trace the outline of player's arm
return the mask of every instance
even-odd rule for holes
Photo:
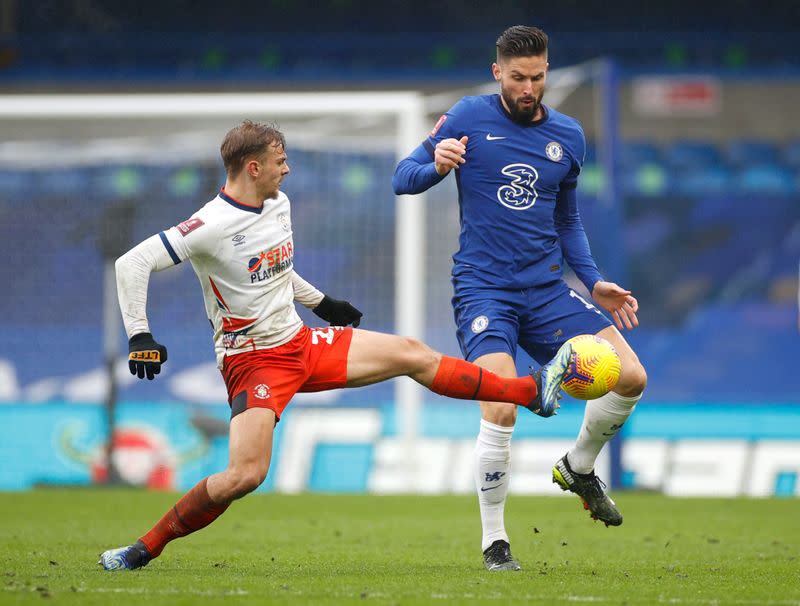
[[[150,275],[154,271],[159,271],[175,265],[179,261],[173,250],[171,255],[163,242],[163,232],[145,240],[119,258],[115,263],[118,297],[124,324],[129,340],[129,366],[131,373],[152,380],[155,374],[159,374],[161,365],[167,360],[167,349],[152,338],[146,314],[147,293]]]
[[[292,283],[294,291],[294,299],[313,311],[317,316],[335,326],[346,326],[352,324],[353,327],[358,327],[363,314],[348,302],[334,299],[323,293],[301,277],[297,272],[292,271]]]
[[[466,145],[468,140],[468,136],[463,136],[459,139],[449,138],[438,142],[435,147],[427,140],[420,145],[407,157],[398,164],[392,179],[393,188],[396,194],[414,194],[423,192],[442,180],[453,168],[457,168],[465,162]]]
[[[176,265],[196,253],[214,254],[221,241],[212,227],[208,225],[197,215],[178,225],[145,240],[118,259],[115,264],[118,296],[124,324],[129,340],[129,368],[132,374],[151,380],[160,372],[161,366],[167,359],[167,349],[156,342],[151,334],[146,314],[147,293],[150,275],[153,271],[160,271]]]
[[[441,116],[427,139],[397,166],[392,180],[393,188],[396,194],[414,194],[423,192],[442,180],[453,168],[457,168],[464,163],[468,138],[463,131],[464,115],[468,110],[464,98],[445,114]]]
[[[565,259],[598,304],[611,314],[619,330],[624,327],[631,329],[638,325],[637,313],[639,304],[629,291],[612,282],[604,281],[593,258],[578,209],[575,182],[567,182],[561,184],[556,200],[555,227],[560,239],[562,251]]]
[[[603,279],[592,256],[591,251],[578,208],[575,183],[562,183],[557,194],[554,219],[555,227],[559,237],[564,258],[587,289],[591,293],[595,284]]]
[[[439,174],[434,159],[434,148],[427,139],[409,155],[398,164],[392,179],[392,184],[395,194],[417,194],[425,191],[440,182],[447,173]]]

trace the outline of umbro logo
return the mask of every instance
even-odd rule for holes
[[[507,138],[504,136],[494,136],[490,134],[486,134],[486,140],[488,141],[501,140]]]
[[[244,244],[246,236],[242,234],[238,234],[232,238],[232,241],[234,246],[238,246]]]

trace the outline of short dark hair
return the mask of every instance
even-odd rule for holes
[[[548,37],[546,33],[539,28],[519,25],[515,25],[505,30],[498,38],[496,42],[497,54],[497,58],[524,57],[547,55],[548,45]]]
[[[245,163],[249,159],[260,156],[266,152],[270,146],[278,145],[285,148],[285,138],[275,125],[269,124],[257,123],[250,120],[245,120],[239,125],[228,131],[220,147],[220,152],[226,171],[230,176],[235,177],[242,169]]]

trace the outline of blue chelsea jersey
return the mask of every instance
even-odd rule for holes
[[[575,254],[568,256],[570,263],[582,266],[578,272],[584,282],[599,279],[599,274],[591,257],[575,203],[574,189],[584,159],[585,141],[581,125],[574,119],[543,105],[544,118],[526,125],[513,122],[503,107],[498,94],[463,98],[444,115],[423,145],[431,163],[435,145],[442,139],[468,137],[465,161],[455,172],[459,198],[461,228],[459,249],[454,256],[453,276],[457,285],[523,288],[550,283],[561,278],[563,261],[560,240],[566,248],[571,237],[568,232],[577,225],[583,245],[573,246]]]

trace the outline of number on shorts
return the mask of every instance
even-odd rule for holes
[[[573,290],[570,290],[570,297],[576,298],[582,302],[587,309],[595,311],[597,314],[602,315],[600,311],[592,304],[587,301],[577,293]]]
[[[332,327],[325,329],[314,329],[312,332],[312,344],[315,345],[319,344],[320,338],[327,342],[328,345],[332,345],[334,335]]]

